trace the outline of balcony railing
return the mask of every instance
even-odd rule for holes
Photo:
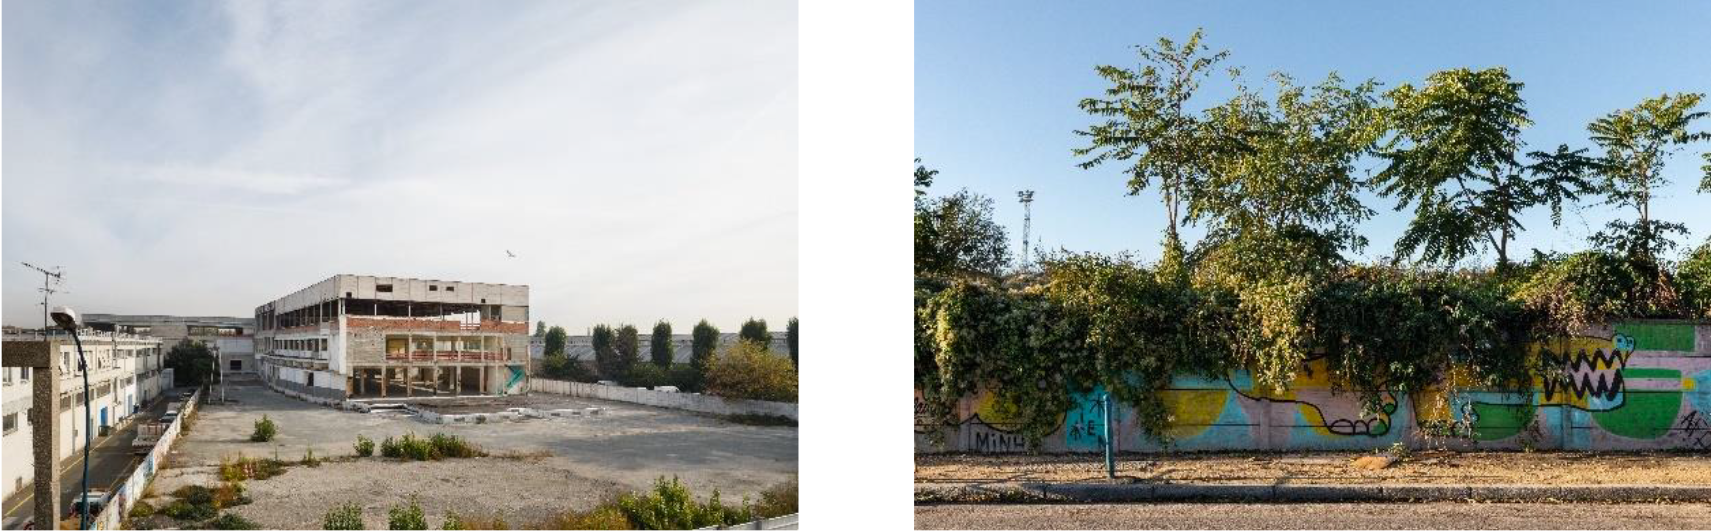
[[[406,352],[390,352],[386,354],[386,360],[391,361],[506,361],[505,355],[500,352],[460,351],[437,351],[418,350]]]

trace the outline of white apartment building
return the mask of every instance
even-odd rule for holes
[[[171,382],[162,381],[164,354],[160,338],[85,330],[79,332],[89,369],[90,402],[83,406],[83,374],[77,370],[77,351],[69,334],[55,333],[45,338],[59,354],[60,394],[57,406],[63,433],[58,451],[63,460],[80,456],[84,445],[85,410],[91,414],[97,445],[101,440],[102,426],[114,426],[141,410],[148,402],[171,388]],[[5,493],[9,496],[31,485],[33,478],[32,426],[27,413],[32,405],[32,378],[37,376],[32,369],[6,367],[2,377],[4,425],[3,442]],[[5,334],[4,341],[44,341],[43,334],[33,333]]]

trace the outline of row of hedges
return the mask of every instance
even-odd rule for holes
[[[1134,410],[1149,438],[1166,443],[1167,412],[1160,394],[1178,374],[1222,378],[1235,369],[1251,369],[1256,385],[1282,388],[1309,354],[1326,358],[1333,390],[1352,392],[1371,408],[1380,406],[1379,389],[1413,390],[1438,383],[1442,367],[1465,368],[1478,386],[1526,389],[1545,368],[1532,365],[1527,347],[1538,338],[1558,336],[1591,324],[1627,318],[1711,318],[1711,242],[1677,265],[1654,265],[1594,251],[1562,256],[1539,255],[1524,265],[1500,270],[1448,271],[1345,264],[1314,274],[1267,277],[1240,287],[1216,280],[1217,263],[1192,259],[1181,267],[1150,267],[1125,258],[1091,254],[1058,256],[1043,261],[1039,271],[998,278],[919,278],[916,289],[916,386],[922,391],[927,414],[951,423],[956,400],[985,388],[1021,423],[1021,432],[1036,444],[1071,406],[1073,394],[1102,387]]]

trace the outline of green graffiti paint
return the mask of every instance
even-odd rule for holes
[[[1616,334],[1627,335],[1635,339],[1635,350],[1663,351],[1690,352],[1694,351],[1695,331],[1691,324],[1643,323],[1620,323],[1615,326]]]
[[[1493,404],[1475,401],[1472,405],[1476,417],[1473,426],[1472,435],[1475,440],[1490,441],[1505,439],[1520,433],[1534,416],[1535,407],[1531,404]]]
[[[1624,391],[1621,406],[1609,411],[1592,412],[1592,418],[1599,427],[1613,434],[1634,439],[1651,440],[1662,437],[1668,433],[1680,412],[1682,401],[1681,390],[1655,390],[1631,387],[1642,379],[1681,380],[1680,370],[1653,368],[1623,369],[1622,374],[1626,386],[1630,387]]]

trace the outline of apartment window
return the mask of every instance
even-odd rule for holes
[[[326,351],[329,350],[329,339],[323,337],[320,341],[320,346],[322,351]]]
[[[377,284],[375,288],[377,292],[389,293],[393,291],[391,284]]]
[[[4,369],[4,373],[3,380],[5,385],[11,385],[13,381],[13,369],[9,367]]]
[[[4,420],[3,422],[4,428],[3,430],[4,434],[10,434],[17,430],[17,413],[4,415]]]
[[[429,291],[438,291],[438,286],[434,285],[429,285]]]
[[[238,359],[234,359],[230,360],[229,367],[229,371],[242,371],[242,361]]]
[[[30,380],[32,372],[32,367],[22,367],[21,370],[21,380],[26,381]]]

